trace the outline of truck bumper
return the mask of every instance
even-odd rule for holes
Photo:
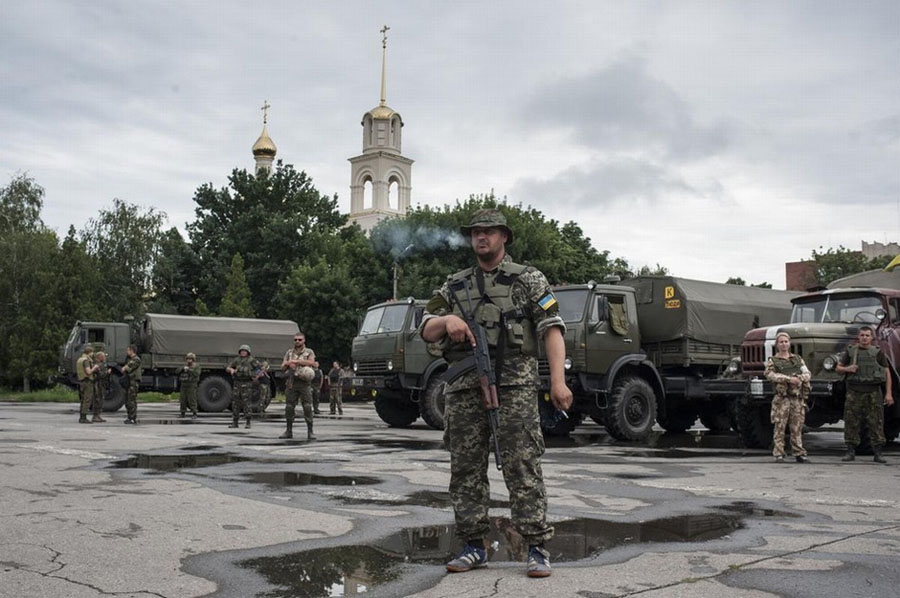
[[[771,403],[774,395],[774,388],[771,382],[765,380],[758,379],[748,381],[748,391],[745,398],[752,404],[766,404]],[[831,401],[835,395],[835,382],[828,380],[811,380],[811,389],[809,397],[810,401]]]

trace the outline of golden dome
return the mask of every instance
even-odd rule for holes
[[[371,115],[375,119],[390,119],[396,114],[394,110],[383,104],[371,109],[367,114]]]
[[[261,135],[259,137],[252,147],[252,152],[255,157],[261,155],[266,156],[275,156],[277,149],[274,143],[268,134],[266,125],[264,125]]]

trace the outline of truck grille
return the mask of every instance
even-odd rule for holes
[[[357,371],[356,369],[356,374],[361,375],[370,375],[386,373],[387,371],[387,359],[381,359],[379,360],[359,361]]]
[[[742,345],[741,350],[741,363],[742,369],[745,375],[749,375],[756,374],[760,375],[764,372],[765,358],[765,346],[762,344],[754,345]]]

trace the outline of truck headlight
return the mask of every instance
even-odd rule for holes
[[[352,367],[354,372],[358,372],[359,367],[359,363],[358,362],[354,362]]]
[[[393,361],[392,360],[388,360],[386,364],[386,367],[388,371],[392,371],[394,367]]]
[[[741,364],[740,359],[732,359],[726,369],[725,373],[730,376],[736,376],[740,372],[741,368]]]
[[[570,358],[566,357],[564,360],[564,366],[565,370],[570,370],[572,367],[572,362]]]
[[[838,362],[838,355],[828,355],[823,361],[823,368],[828,371],[832,371],[835,369]]]

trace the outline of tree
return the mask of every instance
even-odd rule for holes
[[[835,280],[854,274],[884,267],[890,262],[893,256],[881,256],[870,259],[865,257],[861,252],[851,250],[839,245],[838,249],[830,248],[823,252],[820,245],[819,251],[812,250],[812,258],[816,265],[816,276],[821,286],[826,286]]]
[[[740,277],[731,277],[726,280],[726,284],[729,284],[741,286],[746,286],[747,283]]]
[[[184,315],[191,315],[197,312],[196,281],[200,277],[201,267],[199,257],[185,241],[177,228],[173,227],[161,235],[159,246],[159,253],[153,267],[152,278],[153,298],[147,310],[156,313],[172,313]]]
[[[6,234],[12,231],[33,232],[43,229],[44,226],[40,216],[43,203],[44,189],[36,184],[34,180],[22,172],[13,177],[9,184],[0,190],[0,233]]]
[[[188,225],[190,244],[202,265],[202,272],[197,281],[197,296],[210,306],[220,304],[225,292],[224,272],[228,270],[232,256],[239,252],[243,257],[253,310],[263,318],[274,315],[270,305],[281,284],[298,264],[315,264],[321,249],[317,244],[323,236],[332,235],[347,221],[337,210],[337,196],[331,197],[319,194],[306,174],[278,161],[273,172],[262,170],[256,175],[235,168],[227,186],[216,190],[210,183],[200,186],[194,194],[196,220]]]
[[[89,254],[101,259],[103,275],[97,290],[107,318],[117,320],[127,315],[140,316],[146,312],[146,303],[152,299],[152,273],[159,253],[162,226],[166,218],[166,214],[151,208],[144,209],[114,198],[112,210],[100,210],[98,217],[89,220],[81,235]]]
[[[250,292],[244,272],[244,262],[239,252],[233,256],[226,282],[225,294],[219,309],[219,315],[225,317],[254,318],[255,314],[251,305]]]

